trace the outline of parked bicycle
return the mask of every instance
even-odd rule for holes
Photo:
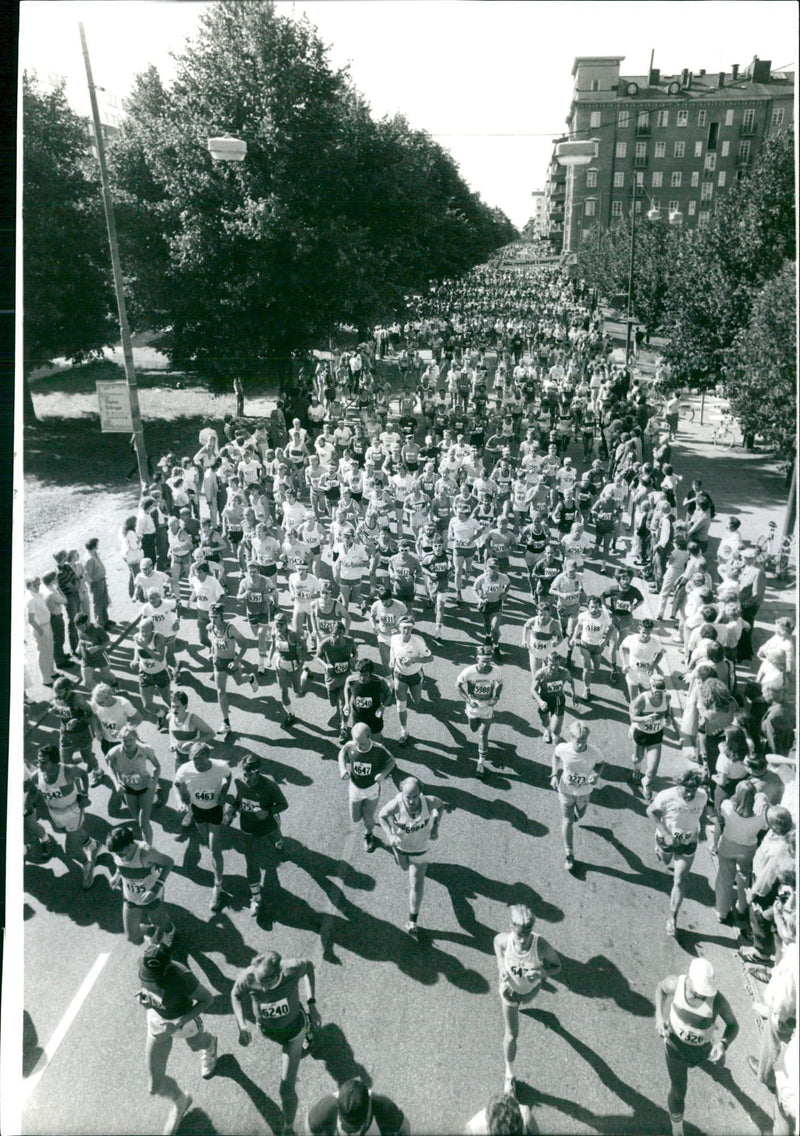
[[[797,536],[796,532],[780,541],[777,536],[777,523],[771,520],[768,524],[768,531],[760,536],[756,542],[756,548],[758,552],[757,560],[764,567],[765,571],[772,572],[776,579],[785,579],[790,573],[790,569],[794,566],[796,571],[797,551]]]
[[[714,429],[712,435],[712,441],[716,448],[725,451],[730,451],[736,443],[736,437],[733,426],[733,417],[729,414],[723,414],[720,420]]]

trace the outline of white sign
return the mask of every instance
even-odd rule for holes
[[[112,381],[97,381],[96,385],[101,425],[101,432],[112,432],[133,433],[133,427],[128,389],[126,382]]]

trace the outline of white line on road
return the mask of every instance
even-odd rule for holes
[[[24,1080],[22,1090],[22,1106],[24,1107],[34,1091],[68,1031],[90,991],[110,956],[108,951],[99,955],[56,1028],[45,1049],[29,1077]]]

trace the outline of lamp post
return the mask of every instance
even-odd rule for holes
[[[113,204],[110,189],[102,129],[83,23],[78,23],[85,64],[100,173],[114,284],[118,312],[125,373],[139,478],[142,485],[148,483],[149,477],[130,332],[127,315]]]
[[[555,153],[556,159],[561,166],[567,168],[568,188],[566,196],[564,225],[566,248],[562,245],[562,252],[571,252],[570,244],[572,203],[574,184],[574,171],[576,167],[589,165],[597,156],[599,152],[600,140],[596,138],[588,139],[571,139],[557,142],[555,146]]]

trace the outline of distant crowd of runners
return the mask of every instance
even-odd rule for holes
[[[214,1073],[217,1044],[200,1017],[213,995],[169,954],[176,928],[164,886],[174,861],[159,848],[159,809],[171,793],[182,809],[181,827],[194,830],[209,847],[214,880],[208,904],[215,914],[225,905],[226,827],[236,822],[244,833],[250,910],[256,919],[264,901],[264,857],[281,854],[286,797],[253,753],[234,768],[214,750],[236,730],[227,693],[231,682],[283,726],[291,748],[294,726],[320,696],[329,702],[331,740],[367,854],[384,842],[409,879],[407,933],[416,940],[427,865],[446,809],[411,776],[382,804],[382,785],[396,769],[395,747],[425,746],[425,717],[438,690],[424,665],[447,652],[466,620],[474,640],[474,661],[453,676],[475,746],[474,776],[485,781],[502,759],[491,745],[492,725],[507,688],[508,649],[519,630],[505,620],[512,596],[526,611],[520,641],[528,654],[530,701],[521,713],[538,722],[560,813],[566,871],[577,868],[575,833],[610,758],[592,740],[604,698],[623,697],[630,719],[630,786],[653,820],[657,862],[674,875],[665,930],[673,937],[702,830],[716,859],[715,902],[718,921],[738,929],[742,957],[764,981],[762,1046],[753,1072],[776,1093],[776,1125],[796,1120],[796,784],[776,771],[794,760],[794,623],[781,618],[757,651],[758,673],[745,682],[736,670],[754,657],[753,629],[766,587],[765,571],[732,514],[713,557],[708,544],[715,503],[698,478],[672,464],[676,420],[662,424],[652,386],[627,366],[614,363],[592,292],[553,266],[517,270],[479,269],[416,300],[406,321],[377,328],[369,342],[347,351],[318,352],[266,421],[234,417],[202,430],[194,454],[165,454],[118,538],[140,617],[131,628],[139,702],[122,695],[111,655],[113,624],[100,540],[55,554],[52,571],[27,581],[27,612],[44,684],[52,688],[52,733],[26,770],[25,835],[28,861],[46,863],[58,838],[88,889],[101,856],[122,893],[125,933],[143,952],[139,998],[147,1010],[150,1090],[170,1103],[166,1131],[176,1131],[192,1100],[166,1072],[170,1041],[181,1036],[200,1054],[203,1077]],[[319,1023],[313,963],[262,954],[236,979],[231,1000],[242,1046],[251,1042],[250,1021],[283,1048],[281,1095],[286,1134],[295,1131],[297,1066]],[[667,977],[656,991],[656,1026],[665,1043],[672,1133],[682,1133],[688,1069],[707,1060],[721,1062],[739,1027],[707,961],[695,958],[687,975]],[[535,928],[535,912],[516,904],[495,945],[504,1034],[505,1089],[467,1130],[515,1133],[531,1122],[514,1099],[519,1010],[560,967],[559,955]],[[355,1080],[309,1110],[306,1131],[408,1132],[404,1111]],[[91,788],[111,781],[131,814],[101,846],[85,829]],[[214,687],[222,725],[218,731],[202,719],[181,679],[188,671]],[[681,745],[685,771],[669,786],[658,775],[664,736]],[[156,725],[164,744],[146,745],[138,729],[145,720]],[[668,666],[667,650],[681,653],[680,673]],[[276,678],[278,698],[264,690],[268,675]],[[685,686],[680,709],[670,688]]]

